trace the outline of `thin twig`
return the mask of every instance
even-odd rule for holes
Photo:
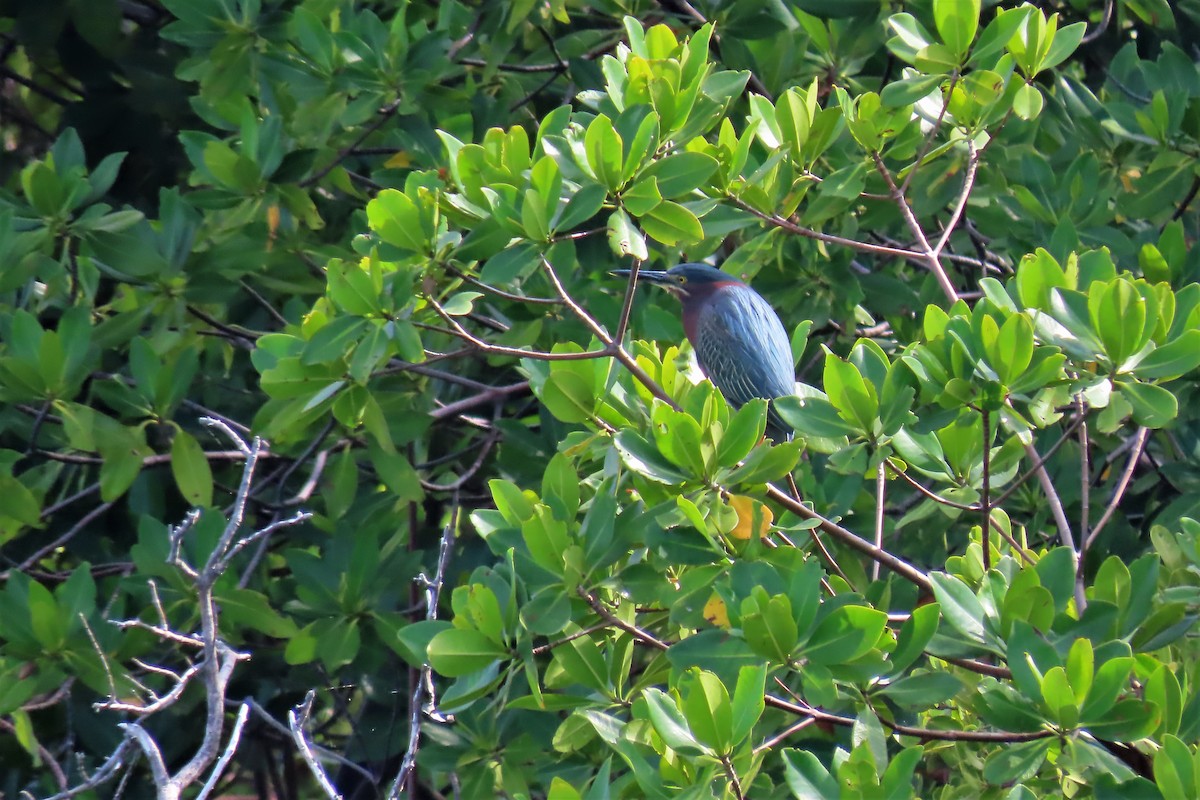
[[[420,743],[420,723],[423,715],[437,722],[447,722],[451,719],[438,710],[431,666],[427,662],[421,666],[421,676],[410,700],[409,741],[399,770],[387,796],[388,800],[398,800],[400,792],[416,779],[415,769]],[[422,584],[425,592],[426,620],[437,620],[439,602],[457,533],[460,509],[459,497],[456,491],[452,498],[449,518],[442,534],[435,572],[432,580],[422,573],[415,579]]]
[[[628,279],[622,307],[614,339],[617,342],[623,343],[627,330],[633,303],[641,261],[635,258],[632,265]]]
[[[960,76],[956,71],[952,78],[944,96],[942,105],[938,115],[933,122],[922,143],[921,149],[901,184],[900,188],[901,194],[906,194],[912,181],[930,149],[943,123],[949,107],[949,103]]]
[[[248,716],[250,708],[248,704],[243,703],[240,707],[230,734],[230,739],[225,749],[217,761],[209,778],[197,796],[196,800],[205,800],[216,786],[217,781],[236,752],[242,731]]]
[[[880,722],[897,734],[916,737],[923,740],[992,742],[997,743],[1016,743],[1053,737],[1057,735],[1054,731],[1044,730],[1032,732],[984,731],[964,731],[929,729],[897,724],[884,717],[879,717]],[[817,721],[850,727],[856,724],[856,719],[828,713],[802,702],[793,702],[768,694],[765,699],[767,705],[799,715],[813,718]]]
[[[882,549],[883,543],[885,512],[886,480],[885,460],[880,461],[877,467],[876,488],[875,538],[874,543],[876,547]],[[871,578],[873,582],[879,579],[880,567],[879,561],[872,561]]]
[[[968,154],[967,165],[962,188],[951,216],[945,227],[941,236],[931,252],[930,257],[935,260],[940,259],[941,254],[958,223],[964,211],[975,182],[979,159],[973,140],[967,139]]]
[[[739,198],[730,196],[730,199],[740,208],[750,213],[766,222],[790,233],[830,244],[836,244],[875,254],[902,258],[923,263],[926,259],[925,255],[917,251],[885,245],[878,245],[825,233],[807,228],[781,216],[760,211]]]
[[[315,173],[299,182],[300,187],[307,187],[316,183],[340,164],[357,148],[368,138],[393,117],[402,104],[402,98],[397,98],[377,112],[376,119],[369,125],[355,138],[351,144],[341,149],[334,159]]]
[[[1114,5],[1114,0],[1105,0],[1105,4],[1101,21],[1096,27],[1086,33],[1081,40],[1081,45],[1090,43],[1098,38],[1107,30],[1113,15]]]
[[[984,407],[981,411],[983,444],[982,451],[982,494],[980,509],[982,515],[981,534],[982,562],[985,573],[991,570],[990,538],[991,520],[990,486],[991,476],[990,464],[991,459],[992,433],[990,423],[990,411]]]
[[[582,586],[578,586],[577,592],[599,616],[612,626],[631,634],[637,640],[656,649],[664,651],[669,650],[669,645],[655,637],[648,632],[619,618],[594,595]]]
[[[1059,534],[1061,543],[1075,552],[1075,544],[1070,525],[1066,517],[1061,500],[1043,463],[1038,464],[1035,474],[1050,506]],[[1040,462],[1037,452],[1032,443],[1025,445],[1026,456],[1036,462]]]
[[[315,690],[310,689],[301,703],[296,708],[290,709],[287,716],[289,731],[299,753],[320,787],[331,800],[341,800],[341,795],[330,780],[323,766],[317,761],[307,735],[306,729],[315,696]]]
[[[1125,468],[1101,517],[1093,528],[1088,533],[1084,543],[1084,551],[1090,548],[1100,533],[1112,518],[1131,480],[1133,474],[1140,459],[1150,432],[1147,427],[1140,427],[1135,435],[1131,452]]]
[[[904,194],[895,182],[890,171],[877,151],[871,154],[877,169],[885,181],[895,202],[920,248],[926,265],[935,276],[949,302],[954,303],[959,299],[958,293],[941,263],[938,252],[931,246],[920,224],[908,203]],[[970,185],[966,185],[966,190],[960,199],[964,206],[970,190]],[[970,177],[973,184],[973,172]],[[947,226],[948,231],[953,226]]]

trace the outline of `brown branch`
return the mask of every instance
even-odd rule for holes
[[[1143,452],[1150,430],[1145,427],[1140,427],[1135,436],[1130,456],[1105,510],[1093,529],[1086,536],[1083,546],[1084,551],[1091,547],[1098,535],[1110,521],[1121,501]]]
[[[940,238],[930,254],[932,260],[939,259],[950,237],[962,216],[975,182],[979,161],[978,153],[972,140],[968,139],[967,143],[968,153],[967,166],[962,188],[950,219],[947,223]]]
[[[895,202],[915,239],[920,246],[925,264],[935,276],[947,299],[953,304],[959,299],[958,293],[941,263],[937,252],[930,244],[920,224],[908,203],[905,195],[897,185],[879,153],[875,150],[871,154],[878,171],[884,179]],[[967,185],[967,191],[963,193],[962,202],[965,206],[965,198],[971,188]]]
[[[878,245],[825,233],[799,225],[792,221],[775,214],[771,214],[760,211],[739,198],[730,196],[731,201],[740,208],[781,229],[793,234],[832,244],[836,244],[879,255],[897,257],[922,263],[926,260],[926,256],[918,251],[883,245]]]
[[[784,491],[773,485],[767,485],[767,495],[786,508],[804,519],[817,520],[819,529],[829,534],[844,544],[870,558],[877,561],[885,567],[927,591],[932,591],[932,585],[928,577],[920,570],[886,550],[877,546],[826,518],[802,503],[796,501]]]
[[[610,610],[595,596],[582,586],[578,586],[576,591],[583,600],[603,619],[610,625],[628,633],[637,640],[657,650],[665,651],[669,649],[669,645],[655,637],[648,632],[619,618]]]
[[[341,163],[368,138],[394,116],[402,103],[402,98],[397,98],[377,112],[376,119],[369,125],[355,138],[351,144],[341,150],[334,159],[315,173],[299,182],[299,187],[306,188],[316,183]]]
[[[1047,730],[1031,732],[985,731],[963,731],[928,729],[897,724],[879,716],[880,722],[897,734],[914,737],[924,740],[989,742],[1002,743],[1014,743],[1030,741],[1056,736],[1055,731]],[[817,721],[849,727],[857,724],[855,719],[825,712],[802,702],[793,702],[769,694],[765,697],[766,705],[801,716],[813,718]]]

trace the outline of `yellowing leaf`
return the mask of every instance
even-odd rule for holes
[[[761,503],[749,497],[736,495],[730,495],[729,504],[737,514],[738,521],[730,534],[731,538],[746,540],[750,539],[752,531],[757,530],[760,538],[765,538],[769,532],[773,517],[771,510]]]
[[[267,209],[268,236],[267,249],[269,252],[272,248],[281,219],[281,214],[280,207],[276,204],[272,204]]]
[[[703,615],[705,619],[713,625],[717,627],[726,629],[730,628],[730,622],[726,605],[722,598],[714,592],[703,608]]]
[[[400,150],[396,152],[385,161],[384,166],[388,168],[408,168],[411,164],[411,156],[408,152]]]

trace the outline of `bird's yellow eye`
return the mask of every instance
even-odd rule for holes
[[[686,284],[687,280],[686,276],[682,275],[677,275],[676,278],[677,282],[681,284]]]

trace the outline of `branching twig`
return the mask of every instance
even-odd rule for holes
[[[409,725],[409,740],[400,768],[387,796],[389,800],[397,800],[401,791],[415,778],[416,760],[420,743],[420,724],[422,714],[437,722],[447,722],[451,719],[438,710],[431,666],[427,663],[422,665],[420,679],[411,697]],[[436,620],[440,597],[457,533],[460,507],[459,498],[456,492],[452,499],[449,519],[443,531],[439,548],[438,559],[433,580],[422,573],[417,576],[417,581],[422,584],[425,592],[426,620]]]
[[[873,152],[872,156],[877,170],[885,180],[895,202],[920,248],[926,265],[935,276],[947,299],[954,304],[959,298],[958,293],[941,263],[938,250],[931,246],[920,224],[908,203],[904,194],[895,182],[890,171],[878,152]],[[974,171],[969,169],[968,176],[969,180],[960,198],[960,203],[964,206],[972,184]],[[953,225],[948,225],[947,236]],[[958,222],[955,216],[954,223]]]
[[[331,800],[341,800],[341,795],[330,780],[323,767],[317,760],[307,734],[306,729],[315,696],[315,690],[309,690],[302,703],[288,712],[288,726],[290,734],[302,758],[321,788]]]
[[[347,146],[340,150],[333,160],[316,172],[299,182],[299,186],[308,187],[318,182],[341,163],[368,138],[393,117],[402,104],[402,99],[398,98],[379,110],[374,121],[369,125]]]
[[[121,711],[143,719],[176,704],[189,686],[196,683],[203,685],[206,707],[202,742],[193,755],[172,775],[168,769],[160,744],[141,722],[127,722],[120,725],[126,736],[98,773],[79,786],[57,797],[65,798],[111,779],[136,746],[146,758],[159,798],[176,800],[215,763],[212,773],[200,791],[199,800],[211,793],[236,750],[250,706],[243,704],[237,716],[229,739],[222,750],[221,741],[225,725],[225,695],[236,664],[250,657],[233,649],[220,638],[217,607],[214,596],[215,585],[241,550],[281,527],[295,524],[310,516],[303,511],[286,520],[277,520],[259,530],[239,536],[254,476],[254,468],[266,444],[256,437],[250,446],[224,421],[205,417],[201,422],[222,432],[233,442],[245,463],[229,519],[217,543],[200,568],[189,564],[184,557],[183,540],[199,519],[198,509],[188,513],[180,524],[169,530],[168,561],[192,581],[196,590],[201,629],[195,635],[172,630],[153,581],[150,585],[153,606],[159,619],[156,625],[138,619],[116,622],[121,628],[138,627],[149,631],[162,640],[200,649],[200,659],[180,672],[134,660],[140,668],[174,682],[170,690],[160,696],[142,685],[151,702],[141,704],[118,701],[116,684],[109,671],[110,698],[95,704],[97,708]],[[100,657],[107,671],[107,662],[102,651]],[[100,647],[93,635],[93,646]]]

